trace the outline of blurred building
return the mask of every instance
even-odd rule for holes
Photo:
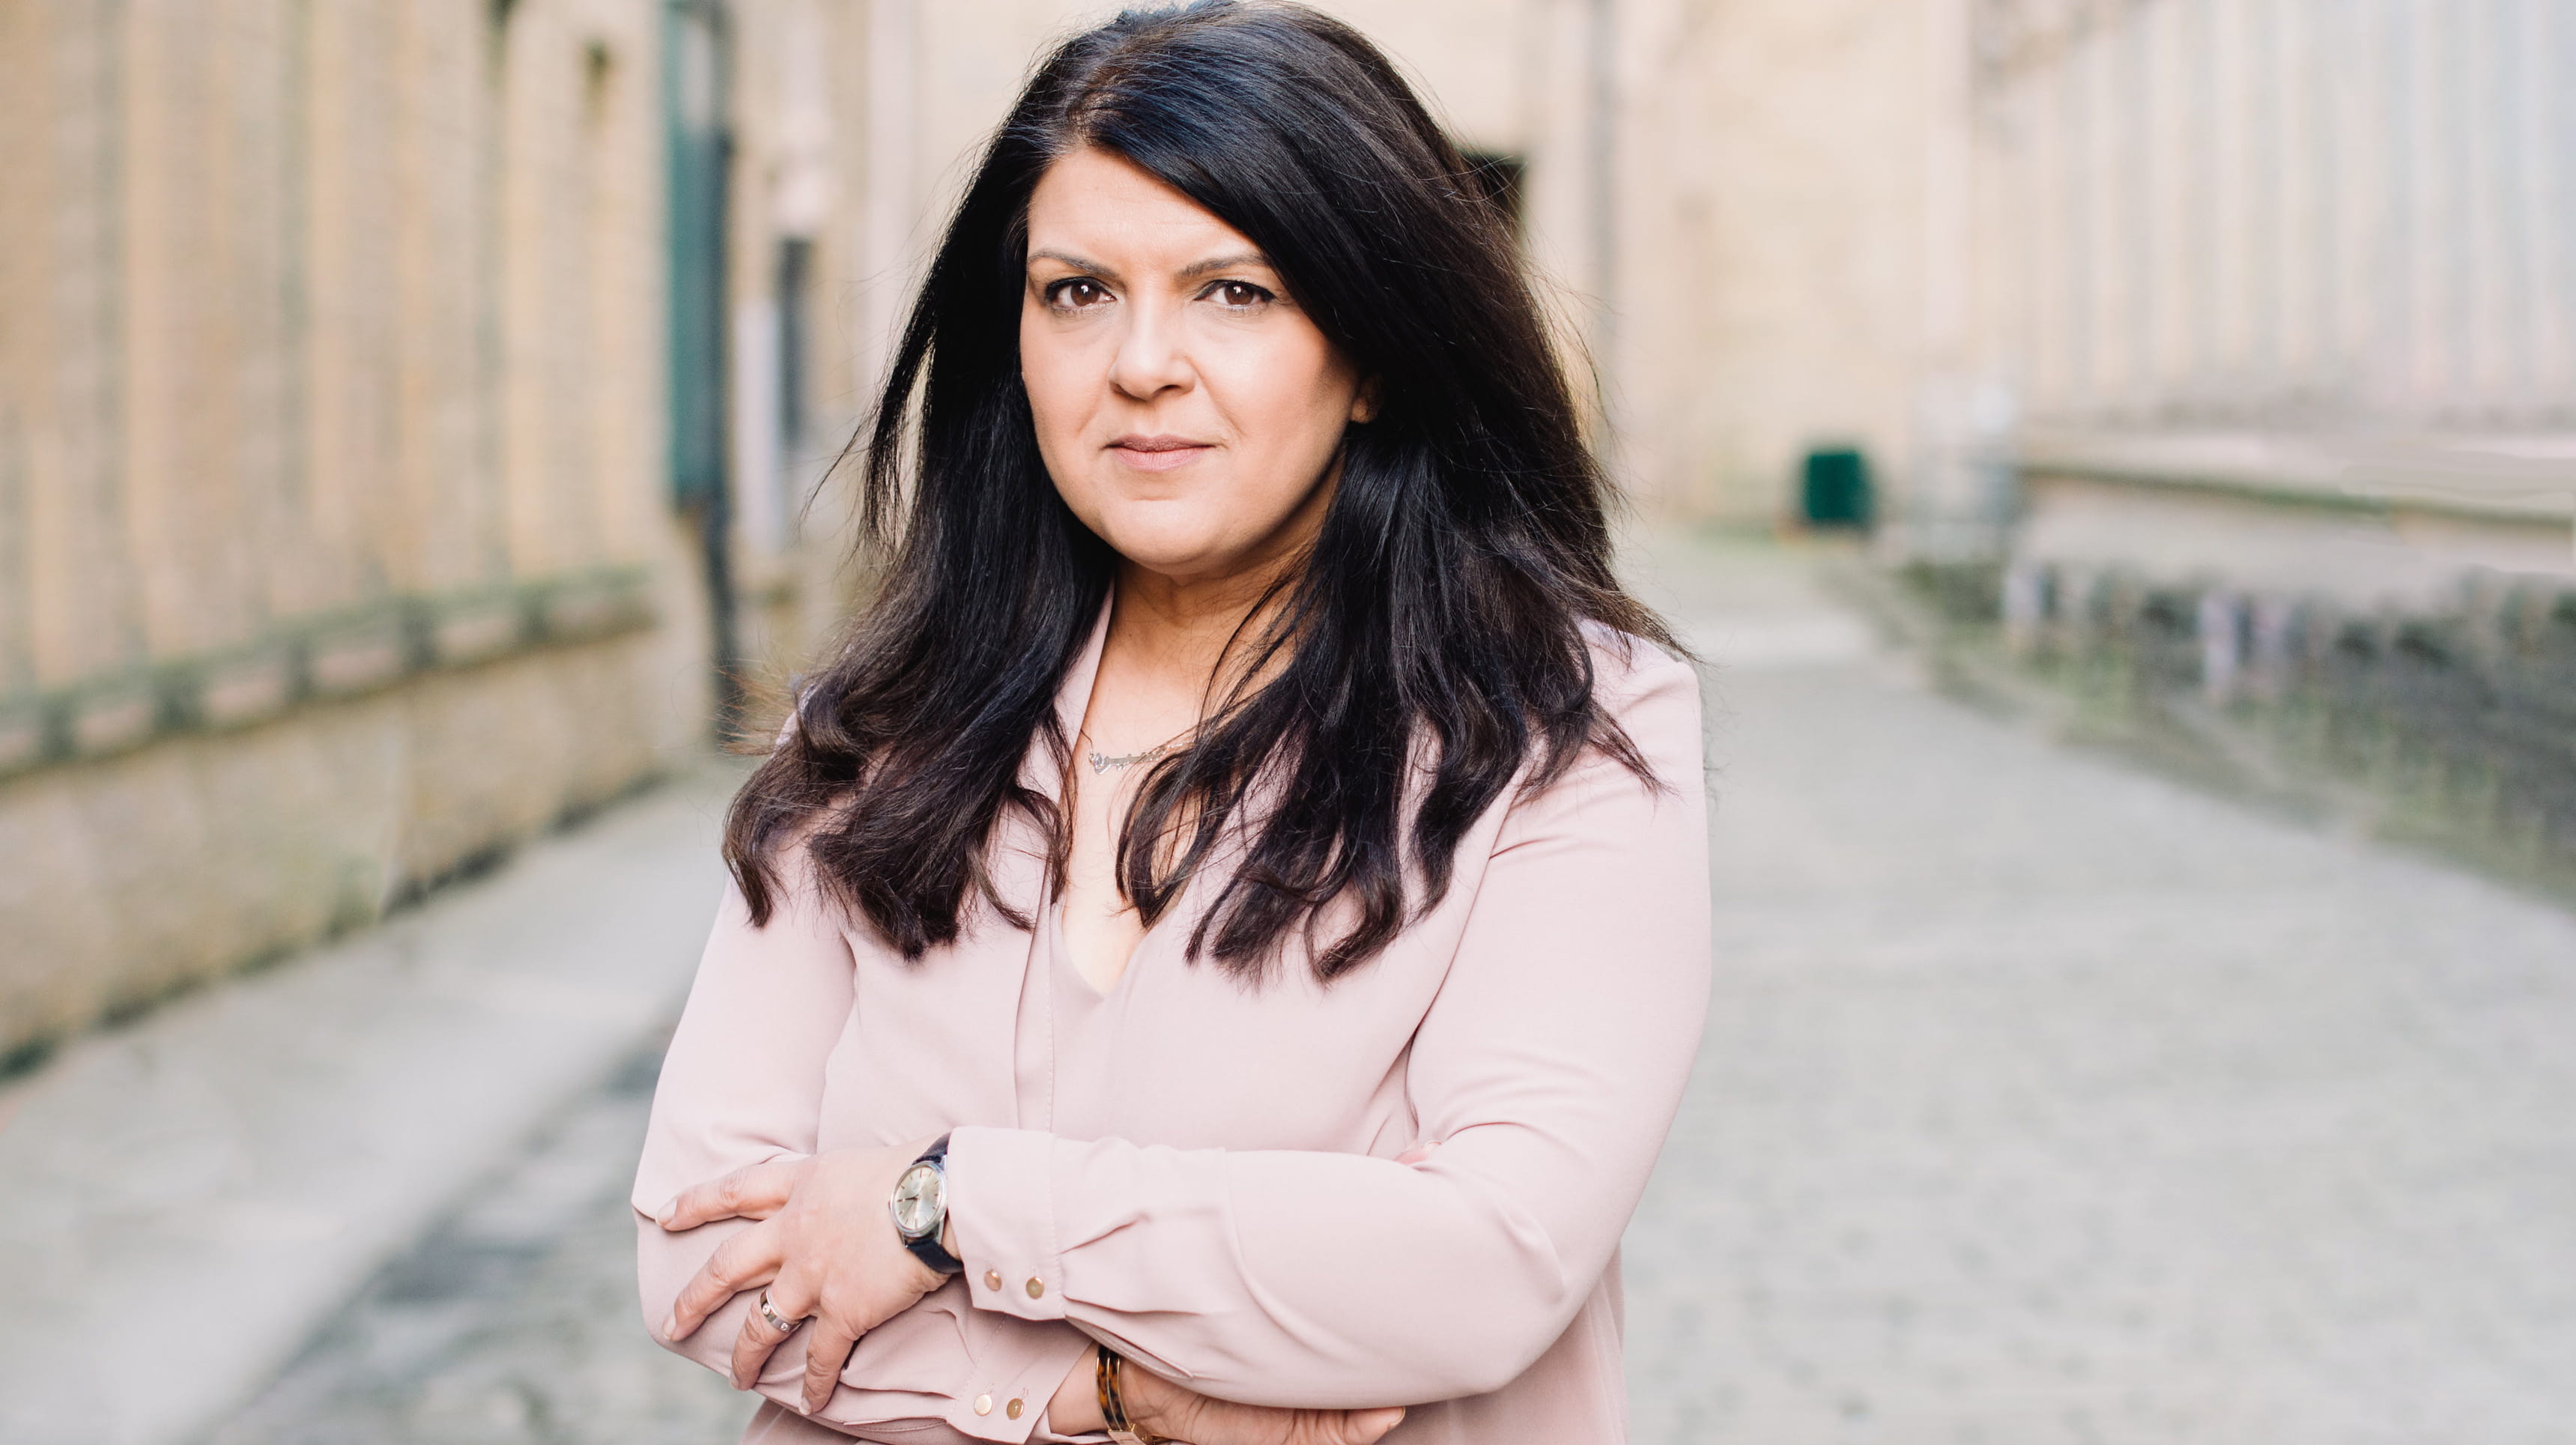
[[[2448,606],[2471,576],[2576,577],[2576,107],[2563,80],[2576,59],[2576,7],[2561,0],[2162,0],[2114,6],[1986,0],[1976,16],[1974,110],[1976,365],[2019,397],[2024,561],[2422,611]]]
[[[1110,7],[1003,0],[0,0],[0,476],[0,1054],[347,926],[667,767],[821,646],[851,595],[840,494],[816,486],[866,401],[904,293],[967,166],[1043,44]],[[1903,257],[1915,233],[1884,215],[1915,171],[1880,154],[1921,107],[1915,7],[1799,0],[1722,16],[1677,0],[1364,0],[1335,6],[1404,58],[1515,210],[1573,345],[1600,362],[1605,419],[1650,508],[1769,515],[1802,445],[1896,436],[1908,412]]]
[[[610,799],[705,744],[735,683],[791,667],[842,608],[833,519],[798,506],[851,414],[860,359],[837,305],[857,288],[858,88],[841,82],[865,68],[864,11],[828,0],[439,0],[0,0],[0,479],[0,1056],[359,921],[531,832]]]
[[[1962,425],[1948,465],[1917,479],[1960,533],[2008,536],[2000,595],[2006,637],[2044,673],[2233,788],[2275,793],[2562,887],[2576,876],[2576,110],[2563,79],[2576,59],[2576,5],[2563,0],[2157,0],[2113,5],[1984,0],[1975,14],[1970,140],[1972,375],[2010,401],[1988,433]]]
[[[868,399],[902,300],[974,155],[1043,45],[1115,6],[1047,0],[0,0],[0,561],[0,1051],[349,924],[661,769],[814,654],[853,596],[840,492],[817,485]],[[2572,0],[1326,0],[1399,58],[1511,208],[1569,347],[1598,379],[1603,440],[1647,515],[1772,522],[1827,498],[1909,556],[2015,557],[2023,607],[2045,611],[2104,576],[2421,606],[2470,575],[2564,576],[2576,482],[2576,133],[2558,77],[2576,58]],[[2217,624],[2261,630],[2233,600]]]
[[[1342,0],[1319,0],[1396,56],[1462,145],[1507,178],[1524,240],[1571,347],[1594,375],[1616,463],[1646,514],[1770,521],[1790,507],[1802,458],[1816,449],[1861,451],[1897,490],[1911,473],[1925,375],[1966,365],[1968,321],[1954,278],[1965,271],[1965,180],[1935,193],[1963,133],[1930,134],[1928,116],[1965,114],[1969,73],[1967,0]],[[868,104],[880,119],[873,181],[888,244],[916,256],[978,139],[994,123],[1041,45],[1116,6],[1051,0],[874,0],[882,54],[911,58],[873,73]],[[1946,253],[1930,240],[1937,220],[1951,227]]]

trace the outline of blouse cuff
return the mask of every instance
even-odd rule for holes
[[[1057,1242],[1052,1182],[1054,1137],[1042,1132],[978,1126],[953,1129],[945,1164],[948,1211],[954,1220],[975,1307],[1036,1322],[1064,1319],[1063,1264]]]
[[[946,1421],[962,1434],[977,1440],[1013,1445],[1069,1439],[1049,1432],[1044,1423],[1051,1400],[1063,1381],[1095,1347],[1089,1337],[1067,1327],[1035,1328],[993,1317],[987,1328],[973,1332],[984,1337],[968,1375],[953,1395]]]

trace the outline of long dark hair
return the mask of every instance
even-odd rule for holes
[[[1634,745],[1597,706],[1586,621],[1672,649],[1668,631],[1613,579],[1603,473],[1580,436],[1579,413],[1503,216],[1388,60],[1352,28],[1298,5],[1206,1],[1128,13],[1063,43],[1037,70],[984,155],[916,298],[864,445],[863,542],[884,555],[880,593],[797,706],[797,725],[744,786],[728,818],[725,854],[758,924],[776,907],[779,853],[803,837],[822,891],[909,958],[954,941],[979,900],[1020,928],[1041,900],[1003,898],[986,863],[999,824],[1016,811],[1052,840],[1051,886],[1061,887],[1065,817],[1021,772],[1034,745],[1061,775],[1072,759],[1055,698],[1104,606],[1117,557],[1063,505],[1040,458],[1017,357],[1028,199],[1045,169],[1072,148],[1096,146],[1156,176],[1257,243],[1302,309],[1374,387],[1375,417],[1345,431],[1338,485],[1308,556],[1272,599],[1237,686],[1214,703],[1191,744],[1146,775],[1119,845],[1119,885],[1150,925],[1220,851],[1228,876],[1190,934],[1189,950],[1253,977],[1296,935],[1326,981],[1367,960],[1446,890],[1460,838],[1527,768],[1526,787],[1545,786],[1590,746],[1654,783]]]

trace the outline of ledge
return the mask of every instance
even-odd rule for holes
[[[2018,448],[2017,465],[2027,476],[2053,476],[2225,493],[2294,505],[2381,514],[2396,510],[2431,511],[2479,518],[2563,523],[2576,514],[2576,435],[2368,436],[2331,433],[2128,433],[2035,428]]]
[[[375,693],[425,673],[469,667],[547,648],[590,642],[654,626],[650,569],[627,565],[437,594],[390,597],[359,606],[280,622],[245,644],[98,675],[65,686],[0,695],[0,780],[49,766],[116,755],[175,734],[237,729],[265,722],[305,706]]]

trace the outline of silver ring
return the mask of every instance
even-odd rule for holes
[[[770,1327],[782,1335],[792,1334],[804,1324],[805,1319],[786,1320],[775,1311],[771,1303],[768,1290],[764,1288],[756,1299],[757,1312]]]

